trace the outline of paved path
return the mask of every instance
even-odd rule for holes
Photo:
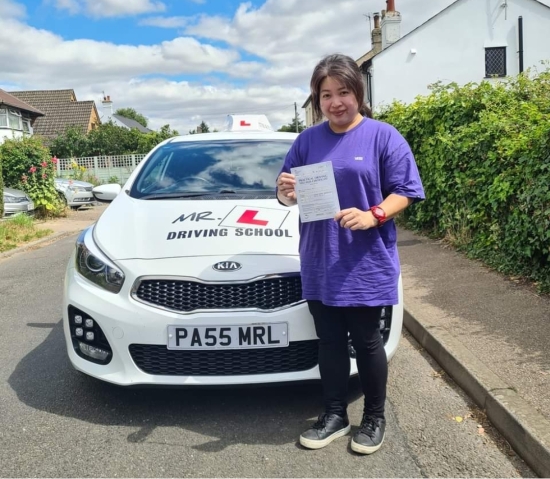
[[[405,326],[456,381],[487,413],[489,418],[530,466],[541,476],[550,478],[550,298],[536,295],[534,289],[514,282],[465,257],[440,243],[400,229],[399,248],[402,266],[406,315]]]

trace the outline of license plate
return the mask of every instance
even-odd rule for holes
[[[288,323],[270,323],[268,324],[236,325],[218,326],[186,326],[168,325],[168,349],[230,349],[288,347]]]

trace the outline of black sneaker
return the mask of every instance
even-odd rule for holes
[[[385,434],[385,420],[368,415],[364,415],[359,430],[354,435],[351,442],[351,449],[356,452],[362,454],[371,454],[377,451],[381,446],[383,442]]]
[[[299,441],[302,446],[311,449],[319,449],[325,447],[334,440],[347,434],[350,430],[350,426],[347,414],[344,418],[335,414],[323,413],[319,417],[317,422],[310,428],[300,435]]]

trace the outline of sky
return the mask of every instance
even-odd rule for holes
[[[275,129],[293,120],[295,102],[302,120],[305,116],[301,107],[309,95],[309,81],[314,66],[324,55],[339,52],[357,59],[371,49],[369,17],[387,7],[385,0],[257,0],[243,2],[232,0],[0,0],[0,88],[9,91],[25,90],[74,89],[78,101],[95,100],[99,114],[103,115],[101,101],[104,95],[110,95],[114,109],[131,107],[148,118],[150,128],[157,129],[166,124],[184,134],[204,121],[212,128],[222,128],[228,113],[265,113]],[[396,0],[396,9],[402,13],[401,34],[406,34],[447,6],[455,0]]]

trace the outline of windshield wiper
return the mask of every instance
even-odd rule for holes
[[[233,194],[237,193],[233,190],[227,189],[222,189],[218,191],[187,193],[182,192],[178,193],[159,193],[146,195],[138,199],[146,200],[167,199],[188,198],[206,196],[210,196],[220,194]]]
[[[167,199],[187,198],[194,197],[207,196],[213,193],[183,193],[161,193],[146,195],[138,199],[146,200]]]

